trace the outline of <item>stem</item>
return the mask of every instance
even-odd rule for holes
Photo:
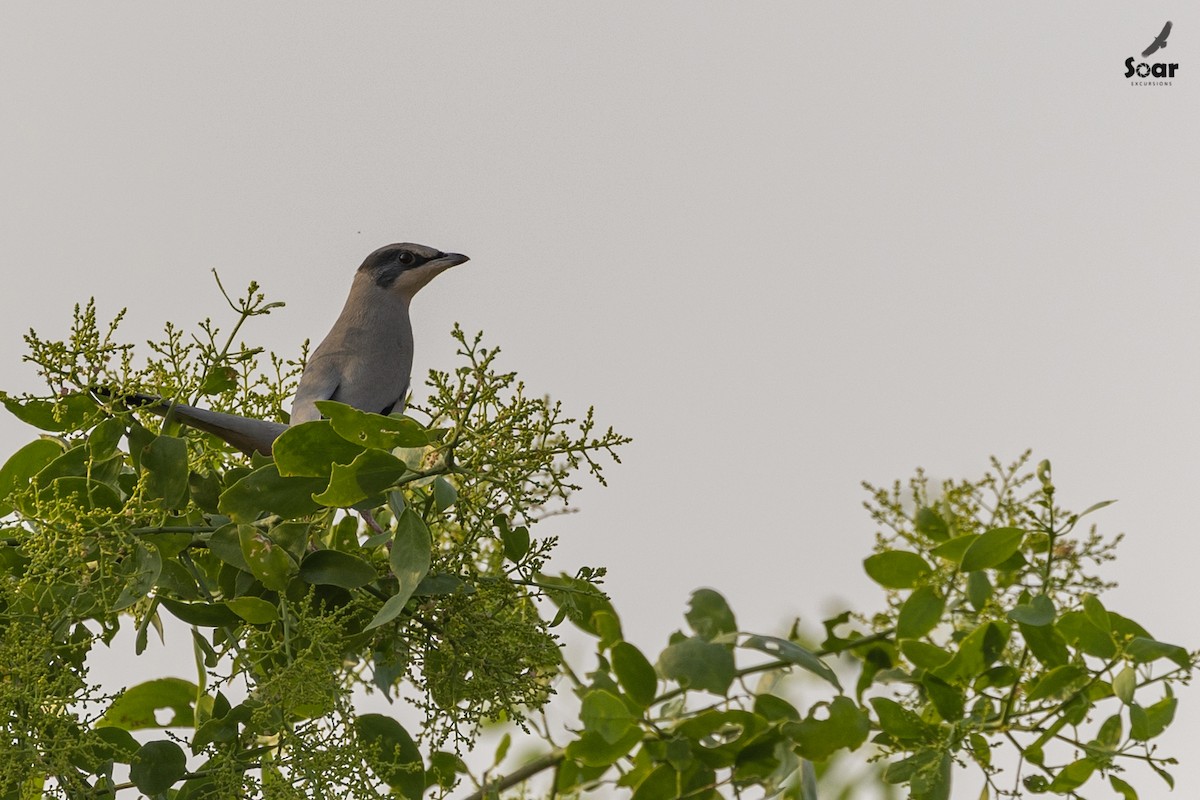
[[[504,777],[492,782],[487,782],[477,791],[467,796],[462,800],[480,800],[491,795],[497,795],[507,789],[512,787],[545,770],[557,767],[565,758],[565,751],[554,751],[532,761]]]

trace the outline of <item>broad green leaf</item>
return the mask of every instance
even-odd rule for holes
[[[691,637],[668,646],[660,655],[657,670],[666,679],[675,681],[685,688],[708,691],[718,695],[725,695],[735,676],[734,657],[729,647],[709,642],[697,637]]]
[[[223,364],[218,364],[208,369],[200,388],[200,394],[207,396],[218,394],[236,388],[237,384],[238,373],[233,367]]]
[[[1109,774],[1109,780],[1113,789],[1122,795],[1123,800],[1138,800],[1138,794],[1132,786],[1123,780],[1114,775]]]
[[[12,414],[28,424],[43,430],[53,432],[66,432],[83,430],[90,427],[91,422],[102,413],[93,398],[83,394],[73,394],[51,400],[25,399],[15,398],[0,392],[0,400]]]
[[[614,744],[620,741],[636,723],[636,718],[622,700],[610,692],[600,689],[592,689],[583,696],[580,713],[580,718],[584,725],[585,729],[597,733],[608,743]]]
[[[812,651],[788,640],[769,636],[751,635],[741,642],[739,646],[763,652],[802,668],[822,678],[840,691],[842,688],[834,671]]]
[[[1026,623],[1020,623],[1019,627],[1022,635],[1032,654],[1046,667],[1054,667],[1066,664],[1069,660],[1069,652],[1065,641],[1063,637],[1054,626],[1031,626]]]
[[[1063,794],[1070,792],[1086,783],[1097,767],[1097,763],[1089,758],[1082,758],[1075,761],[1062,768],[1049,785],[1049,791],[1056,793]]]
[[[360,411],[344,404],[333,401],[317,401],[316,406],[321,413],[329,419],[335,432],[348,441],[367,448],[389,451],[398,447],[422,447],[432,443],[429,432],[414,420],[406,417],[394,417]]]
[[[156,796],[162,794],[187,773],[186,755],[179,745],[170,740],[155,740],[147,743],[140,748],[131,760],[129,777],[140,791],[149,796]]]
[[[328,420],[313,420],[289,428],[278,437],[272,447],[272,453],[280,475],[292,477],[321,477],[328,478],[335,464],[348,464],[363,452],[363,448],[348,441],[336,433]]]
[[[681,797],[680,776],[675,767],[668,763],[663,763],[655,767],[637,784],[630,800],[675,800]]]
[[[1123,725],[1121,715],[1119,711],[1107,718],[1101,726],[1097,734],[1095,742],[1097,746],[1115,752],[1121,742],[1123,734]]]
[[[967,592],[968,600],[973,608],[978,611],[984,608],[993,595],[994,588],[986,572],[981,570],[968,573],[967,582]]]
[[[943,720],[953,723],[963,718],[965,699],[963,690],[947,683],[933,674],[927,672],[921,679],[921,683],[930,700]]]
[[[601,635],[593,620],[598,611],[610,614],[614,619],[619,617],[606,596],[598,589],[586,581],[564,574],[557,576],[539,574],[537,579],[540,584],[545,587],[550,598],[559,608],[561,614],[582,630],[594,636]]]
[[[254,624],[268,624],[279,619],[278,608],[273,604],[261,598],[249,596],[244,596],[225,601],[226,606],[245,621]]]
[[[942,666],[949,662],[953,657],[951,653],[937,646],[918,640],[905,639],[900,641],[900,649],[904,656],[916,667],[931,670]]]
[[[1189,668],[1190,658],[1187,650],[1181,646],[1160,642],[1141,635],[1132,639],[1126,647],[1126,653],[1137,663],[1149,663],[1161,658],[1167,658],[1183,668]]]
[[[438,475],[434,480],[433,485],[433,493],[436,507],[439,512],[448,509],[456,503],[457,499],[457,490],[453,484],[443,476]]]
[[[721,594],[711,589],[698,589],[692,593],[685,618],[695,633],[702,639],[710,641],[722,634],[735,632],[737,627],[733,612]]]
[[[1117,674],[1112,683],[1113,691],[1116,696],[1127,706],[1132,705],[1134,698],[1137,682],[1137,673],[1132,667],[1126,666]]]
[[[122,728],[114,726],[105,726],[101,721],[93,731],[97,739],[104,743],[101,747],[101,754],[103,758],[112,760],[117,763],[128,764],[142,745],[131,734]]]
[[[643,734],[639,727],[632,727],[619,742],[610,743],[597,733],[585,730],[566,746],[566,754],[568,758],[588,766],[601,767],[611,765],[624,756],[641,742]]]
[[[518,564],[528,552],[530,545],[530,535],[527,527],[523,526],[511,529],[506,525],[501,528],[501,537],[506,557],[511,561]]]
[[[332,585],[347,589],[356,589],[378,578],[375,567],[358,556],[348,553],[325,549],[308,554],[301,564],[299,573],[302,580],[311,584]]]
[[[823,761],[839,749],[856,750],[865,742],[870,730],[870,719],[849,697],[837,696],[830,703],[819,702],[814,705],[805,719],[798,722],[784,723],[782,730],[785,735],[795,743],[797,754],[812,761]]]
[[[98,723],[97,727],[111,726],[129,731],[152,728],[175,727],[189,727],[193,725],[193,705],[198,693],[198,687],[192,682],[176,678],[160,678],[136,685],[127,689],[114,700]],[[159,724],[154,713],[160,709],[170,709],[173,713],[171,719],[165,724]]]
[[[1007,624],[995,621],[989,621],[979,626],[960,641],[956,652],[950,662],[934,670],[937,676],[950,683],[972,680],[988,668],[1002,653],[1011,631]]]
[[[138,542],[132,555],[126,558],[120,565],[119,573],[125,577],[125,584],[111,610],[119,611],[129,607],[148,594],[155,586],[160,576],[163,564],[161,555],[156,547],[146,547]]]
[[[917,715],[889,698],[877,697],[870,699],[870,704],[874,707],[881,729],[898,742],[915,742],[929,740],[934,736],[934,729]]]
[[[1088,621],[1098,629],[1110,635],[1113,631],[1112,622],[1107,611],[1101,602],[1095,595],[1089,593],[1083,595],[1082,601],[1083,611]]]
[[[251,568],[243,555],[239,530],[240,526],[235,523],[231,523],[220,528],[209,536],[207,543],[208,549],[221,561],[245,572],[251,572]]]
[[[637,647],[625,641],[619,641],[613,647],[611,653],[611,661],[614,672],[621,687],[631,699],[643,708],[649,707],[653,702],[657,693],[658,681],[654,668]]]
[[[1087,670],[1075,664],[1068,664],[1053,669],[1041,676],[1027,692],[1027,700],[1032,701],[1048,698],[1059,698],[1064,697],[1087,682],[1089,674]]]
[[[1135,703],[1129,707],[1130,719],[1130,737],[1138,741],[1147,741],[1160,735],[1173,720],[1177,704],[1177,698],[1168,695],[1149,707],[1143,707]]]
[[[13,508],[7,501],[14,491],[28,485],[35,476],[64,453],[63,445],[56,439],[43,438],[35,440],[22,447],[8,459],[0,470],[0,518],[12,512]]]
[[[268,589],[281,592],[287,588],[289,582],[298,572],[298,565],[288,551],[281,545],[273,541],[269,535],[249,525],[238,525],[238,531],[240,544],[243,556],[253,575]]]
[[[680,722],[674,730],[677,734],[692,743],[692,748],[685,748],[682,759],[675,759],[680,766],[687,768],[693,754],[709,768],[723,769],[732,766],[745,748],[767,729],[769,723],[757,714],[739,709],[708,709],[694,714]]]
[[[240,479],[222,493],[219,503],[220,512],[237,522],[251,522],[268,513],[274,513],[284,519],[294,518],[315,512],[320,507],[312,498],[313,494],[325,488],[326,482],[323,478],[281,477],[275,464],[267,464]]]
[[[350,464],[334,464],[328,486],[323,493],[314,495],[314,500],[327,507],[347,508],[361,501],[378,494],[396,482],[408,470],[403,462],[387,452],[376,450],[364,450]]]
[[[117,417],[111,417],[102,420],[94,427],[88,437],[87,445],[90,456],[93,461],[104,461],[116,455],[121,438],[126,434],[126,421]]]
[[[397,520],[390,556],[391,569],[398,581],[397,593],[390,598],[367,626],[368,630],[390,622],[399,615],[430,568],[432,552],[431,535],[423,520],[410,509],[406,509]]]
[[[961,562],[961,569],[967,572],[994,567],[1005,561],[1017,551],[1025,535],[1025,531],[1017,528],[996,528],[982,534],[966,549]]]
[[[945,600],[935,588],[928,586],[922,586],[914,590],[902,606],[899,613],[896,626],[896,637],[914,639],[922,637],[936,626],[940,621],[945,608]]]
[[[1010,620],[1034,627],[1040,627],[1049,625],[1055,620],[1057,611],[1051,598],[1043,594],[1039,594],[1031,599],[1028,604],[1020,604],[1013,608],[1007,615]]]
[[[927,507],[921,507],[917,513],[915,519],[915,526],[916,532],[935,542],[944,542],[950,538],[948,525],[941,515],[934,509]]]
[[[188,457],[186,441],[179,437],[159,435],[143,449],[141,457],[141,467],[146,473],[144,485],[148,496],[160,500],[161,507],[168,509],[179,509],[186,505],[188,498]]]
[[[1101,629],[1096,626],[1085,612],[1074,611],[1063,614],[1054,625],[1068,644],[1074,645],[1087,654],[1098,658],[1109,659],[1116,655],[1117,651],[1116,645],[1108,628]]]
[[[936,557],[955,563],[961,563],[966,552],[974,543],[979,538],[979,534],[967,534],[950,539],[934,548],[931,552]]]
[[[359,739],[363,744],[362,752],[372,771],[403,796],[412,800],[420,800],[426,788],[426,775],[421,753],[411,737],[397,720],[381,714],[364,714],[356,718],[355,727]]]
[[[157,599],[173,615],[186,623],[203,627],[211,627],[234,626],[240,624],[240,618],[228,608],[222,604],[195,602],[180,602],[160,595]]]
[[[932,572],[932,567],[917,553],[898,550],[892,550],[870,556],[864,562],[864,569],[874,581],[885,588],[898,589],[906,589],[915,587],[924,576]]]

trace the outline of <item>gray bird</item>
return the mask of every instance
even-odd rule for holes
[[[357,270],[342,312],[321,344],[313,352],[302,375],[292,406],[290,424],[294,425],[321,418],[314,402],[321,400],[336,400],[364,411],[386,414],[402,410],[410,382],[414,345],[409,310],[413,296],[442,271],[470,260],[465,255],[443,252],[417,243],[388,244],[371,253]],[[127,405],[144,407],[163,416],[169,415],[195,428],[211,433],[247,454],[257,452],[269,456],[274,441],[289,426],[279,423],[212,411],[143,395],[135,395],[122,398]]]
[[[1172,22],[1168,20],[1162,30],[1148,48],[1143,51],[1141,55],[1144,58],[1148,57],[1159,50],[1167,46],[1167,39],[1172,28]]]

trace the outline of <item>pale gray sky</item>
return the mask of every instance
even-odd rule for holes
[[[860,569],[873,540],[858,481],[888,482],[921,464],[937,477],[978,475],[992,452],[1007,460],[1028,446],[1053,461],[1062,502],[1078,508],[1108,497],[1121,501],[1095,518],[1105,530],[1130,534],[1109,574],[1122,585],[1107,601],[1166,640],[1198,645],[1196,487],[1200,478],[1198,273],[1200,17],[1193,4],[1059,3],[960,4],[638,3],[6,4],[0,10],[2,232],[8,285],[0,327],[0,385],[10,391],[36,388],[19,339],[27,328],[62,335],[73,303],[95,296],[104,315],[129,306],[127,335],[144,340],[163,323],[224,314],[209,268],[234,288],[255,279],[288,307],[249,329],[265,345],[292,356],[303,338],[324,336],[362,256],[382,243],[407,239],[469,254],[473,261],[442,276],[418,297],[416,374],[453,364],[450,324],[482,330],[529,383],[635,437],[608,489],[584,492],[579,515],[554,521],[561,567],[605,564],[630,637],[649,651],[662,645],[694,587],[715,586],[729,598],[744,629],[776,630],[798,613],[811,622],[842,603],[868,611],[881,601]],[[1200,796],[1200,693],[1191,690],[1164,745],[1181,758],[1176,797]],[[1181,64],[1172,87],[1130,87],[1122,62],[1148,45],[1169,17],[1175,26],[1161,59]],[[0,418],[0,444],[6,454],[34,435],[11,417]]]

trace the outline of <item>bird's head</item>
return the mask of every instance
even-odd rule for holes
[[[463,263],[469,260],[467,256],[455,253],[445,253],[431,247],[412,243],[397,243],[387,245],[376,250],[365,259],[358,271],[382,289],[409,299],[431,280],[446,269]]]

